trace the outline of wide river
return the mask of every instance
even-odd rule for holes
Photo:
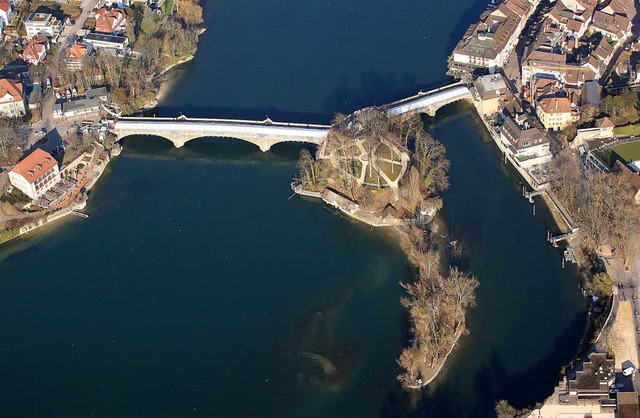
[[[442,375],[420,396],[405,396],[396,381],[396,359],[407,340],[406,315],[399,302],[403,292],[397,281],[412,279],[412,270],[391,234],[352,223],[317,202],[288,197],[299,147],[279,144],[268,153],[236,140],[200,139],[177,151],[159,138],[126,138],[124,153],[113,162],[93,192],[87,209],[90,219],[71,218],[0,248],[0,416],[13,417],[372,417],[379,416],[490,417],[496,400],[504,398],[519,407],[541,401],[552,392],[560,369],[575,353],[584,328],[585,314],[572,269],[561,267],[561,253],[545,243],[546,230],[555,227],[539,202],[536,217],[520,193],[520,182],[502,162],[475,115],[465,106],[450,106],[428,121],[428,129],[446,145],[452,162],[450,190],[444,194],[443,233],[452,234],[464,245],[466,263],[480,281],[477,308],[469,313],[469,335],[462,338]],[[213,0],[204,4],[207,27],[196,59],[185,67],[159,114],[264,119],[298,122],[328,122],[336,111],[349,112],[363,106],[389,101],[444,82],[445,59],[467,26],[487,5],[471,1],[311,0]]]

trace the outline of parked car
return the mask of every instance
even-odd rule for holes
[[[62,93],[61,94],[61,98],[62,100],[66,100],[67,98],[66,94],[64,92]]]
[[[632,375],[635,371],[637,369],[633,366],[629,366],[631,367],[628,367],[623,370],[623,374],[624,376],[628,376]]]
[[[56,99],[59,100],[61,99],[61,96],[59,92],[55,92]]]
[[[74,97],[78,95],[76,88],[72,88],[72,96]]]
[[[624,383],[616,383],[611,386],[611,389],[620,389],[624,387]]]

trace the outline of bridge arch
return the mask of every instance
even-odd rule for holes
[[[198,138],[230,138],[242,140],[256,145],[264,152],[268,151],[273,145],[283,142],[294,142],[320,145],[327,135],[330,126],[320,125],[290,124],[276,123],[268,119],[264,121],[236,121],[213,119],[189,119],[185,117],[175,119],[163,118],[125,118],[115,121],[111,130],[119,139],[133,135],[151,135],[166,138],[179,148],[189,141]]]

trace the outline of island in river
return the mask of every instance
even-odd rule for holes
[[[50,382],[33,391],[4,365],[5,384],[19,391],[7,405],[16,405],[26,392],[40,395],[41,403],[71,414],[86,406],[107,414],[115,408],[126,416],[136,409],[127,399],[148,400],[149,411],[176,415],[196,407],[204,414],[282,415],[405,415],[411,409],[394,390],[395,359],[405,343],[398,280],[411,276],[392,245],[384,244],[383,234],[345,222],[313,203],[285,199],[295,160],[290,147],[277,147],[265,155],[243,144],[202,139],[176,151],[160,141],[129,137],[124,143],[126,150],[100,182],[90,203],[91,219],[70,219],[57,230],[10,245],[11,258],[2,262],[3,273],[28,274],[30,257],[47,258],[86,236],[105,236],[98,252],[87,239],[79,249],[77,271],[92,272],[91,280],[54,264],[49,274],[64,277],[53,292],[33,274],[26,280],[2,284],[5,294],[27,294],[43,313],[42,318],[27,314],[20,298],[6,301],[5,335],[22,346],[4,345],[3,354],[18,370],[26,366],[27,353],[37,353],[52,376]],[[467,108],[448,108],[427,126],[430,133],[447,146],[452,187],[444,193],[441,215],[466,232],[462,238],[470,269],[481,279],[477,307],[468,316],[473,334],[463,339],[438,383],[430,387],[416,407],[435,416],[485,416],[492,410],[494,400],[504,397],[519,405],[545,398],[562,364],[571,358],[583,325],[582,307],[569,270],[561,270],[557,252],[543,244],[546,231],[544,211],[531,218],[531,208],[520,196],[520,187],[500,161],[491,143],[479,134],[483,128]],[[282,5],[229,3],[211,4],[207,21],[218,21],[216,29],[205,34],[201,46],[207,51],[186,68],[179,87],[167,96],[165,115],[176,115],[180,108],[195,117],[260,118],[264,108],[288,121],[329,120],[338,95],[351,109],[440,81],[434,62],[446,60],[447,41],[435,42],[436,37],[455,31],[440,22],[464,20],[471,3],[442,9],[446,17],[425,28],[419,16],[433,16],[435,5],[421,4],[410,14],[375,3],[350,18],[350,33],[365,34],[371,22],[399,22],[405,36],[428,37],[435,46],[427,60],[415,51],[415,60],[402,62],[393,56],[398,49],[377,40],[372,57],[336,57],[323,79],[306,70],[326,41],[317,30],[325,20],[339,20],[356,2],[320,7],[310,3],[282,14]],[[285,332],[310,311],[322,307],[317,324],[329,324],[336,340],[355,341],[360,351],[346,381],[337,388],[297,384],[295,359],[286,355],[297,343]],[[358,74],[380,62],[400,80],[406,72],[413,81],[394,83],[394,92],[381,88],[361,92],[357,81],[334,96],[331,84],[341,84],[339,74]],[[302,38],[313,46],[299,51],[299,61],[282,63],[283,71],[260,71]],[[63,404],[47,394],[63,394],[79,380],[88,384],[77,388],[74,404]],[[278,93],[292,71],[301,76],[305,89]],[[85,329],[95,329],[93,348],[67,356],[66,346],[85,347]],[[293,27],[296,37],[281,37],[278,32],[287,26],[283,20],[306,23]],[[26,335],[24,330],[50,328],[54,337],[42,345],[44,335]],[[73,318],[75,312],[83,312],[83,319],[50,324],[43,316]],[[231,316],[236,302],[253,308]],[[55,358],[61,355],[66,372],[57,374]],[[81,359],[87,373],[78,373],[73,364]],[[367,38],[355,36],[352,41],[362,48]],[[163,250],[162,241],[176,243],[170,252]],[[328,264],[311,255],[319,253],[334,261]],[[134,378],[123,382],[121,372],[128,371]],[[157,379],[141,381],[151,369]],[[527,328],[527,336],[506,331]],[[177,196],[198,196],[197,200],[173,199]],[[202,95],[204,85],[218,94]],[[242,37],[253,30],[264,37]],[[144,357],[132,347],[146,348]],[[298,109],[311,115],[293,115]],[[269,247],[269,259],[260,255]],[[231,388],[243,387],[242,395]]]

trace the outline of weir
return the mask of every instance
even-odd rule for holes
[[[293,142],[320,145],[324,142],[331,126],[327,125],[274,122],[268,118],[262,121],[224,119],[190,118],[183,115],[175,118],[137,117],[125,117],[117,119],[112,123],[110,130],[119,140],[130,135],[140,135],[159,136],[167,139],[179,148],[192,139],[207,137],[222,138],[234,138],[246,141],[256,145],[265,153],[274,145],[283,142]],[[468,87],[462,81],[425,92],[379,107],[390,115],[400,115],[413,112],[426,113],[434,117],[438,109],[451,103],[472,97]]]

